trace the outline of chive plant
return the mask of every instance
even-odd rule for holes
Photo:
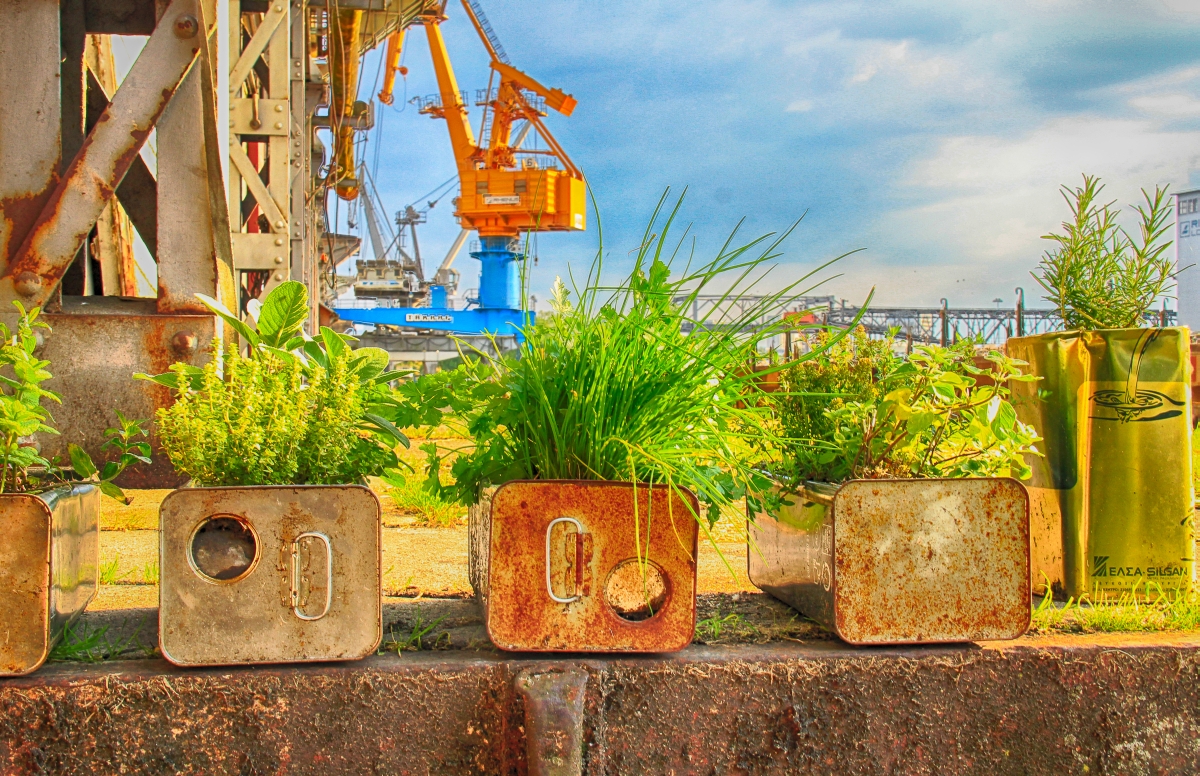
[[[791,229],[737,244],[737,228],[712,260],[696,260],[694,243],[686,252],[687,231],[679,241],[670,240],[683,197],[667,213],[668,191],[659,202],[638,249],[632,272],[619,288],[602,283],[602,246],[582,286],[570,291],[560,280],[555,284],[552,313],[524,329],[525,338],[515,356],[493,357],[481,353],[453,372],[428,375],[401,388],[414,408],[413,422],[435,424],[454,419],[476,440],[475,448],[453,460],[453,484],[443,486],[433,474],[426,485],[468,504],[476,501],[482,488],[518,478],[615,480],[691,489],[703,504],[708,527],[736,500],[746,497],[753,511],[777,508],[778,499],[761,465],[780,441],[769,405],[761,399],[754,367],[765,344],[784,328],[782,313],[808,290],[809,280],[836,258],[778,290],[765,290],[763,281]],[[429,444],[430,472],[438,472],[440,450]],[[717,296],[717,303],[702,306],[695,304],[701,296]],[[427,412],[432,406],[449,412]]]

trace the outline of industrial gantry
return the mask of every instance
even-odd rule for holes
[[[532,318],[522,304],[520,266],[524,256],[519,237],[532,232],[585,230],[586,190],[583,176],[542,120],[549,108],[569,117],[577,100],[558,89],[550,89],[511,64],[476,0],[462,0],[462,6],[488,53],[493,84],[477,93],[476,104],[484,107],[479,141],[472,130],[465,94],[460,91],[440,27],[446,17],[443,11],[422,17],[439,89],[437,96],[417,100],[420,112],[446,121],[460,184],[455,214],[464,231],[455,245],[460,245],[471,230],[479,234],[479,247],[470,254],[482,263],[478,296],[466,310],[447,307],[445,290],[435,282],[447,272],[456,250],[452,249],[434,281],[428,307],[336,306],[334,311],[344,322],[379,324],[465,334],[513,335]],[[397,66],[403,38],[400,32],[389,43],[388,74]],[[531,132],[545,141],[546,149],[526,148],[522,145]]]
[[[208,358],[213,339],[227,337],[194,294],[213,295],[235,310],[279,282],[293,278],[308,284],[314,305],[344,246],[326,232],[321,203],[331,186],[344,196],[354,196],[353,133],[370,126],[371,113],[356,97],[360,54],[421,19],[436,18],[442,4],[433,0],[0,0],[0,261],[0,309],[12,315],[12,301],[44,308],[51,326],[39,353],[57,372],[49,387],[64,395],[55,420],[95,455],[117,410],[146,419],[171,398],[166,388],[129,380],[133,372],[160,373],[177,360],[200,363]],[[130,70],[118,84],[111,57],[112,36],[140,36],[145,42]],[[168,486],[177,480],[164,460],[142,471],[131,485]],[[43,434],[43,453],[65,458],[65,440]],[[323,126],[331,129],[335,145],[328,159],[314,131]],[[135,229],[154,265],[147,271],[134,256]],[[142,152],[149,142],[155,152],[149,165]]]

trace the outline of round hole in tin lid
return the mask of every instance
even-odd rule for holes
[[[667,598],[668,593],[666,581],[659,567],[651,561],[640,562],[633,557],[617,564],[608,575],[604,585],[604,600],[621,619],[632,621],[647,620],[659,613]]]
[[[258,558],[258,543],[253,531],[246,521],[235,516],[214,516],[205,520],[192,535],[188,550],[189,561],[197,573],[210,581],[221,582],[234,582],[249,574]]]

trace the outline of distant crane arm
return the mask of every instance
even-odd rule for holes
[[[439,274],[450,269],[458,254],[465,243],[469,235],[471,230],[467,229],[462,229],[454,241],[438,270]]]
[[[384,79],[382,88],[378,96],[381,103],[388,105],[392,105],[395,86],[395,79],[398,72],[402,75],[406,73],[406,69],[401,67],[400,63],[406,31],[403,27],[390,35],[388,39],[385,60]]]
[[[474,134],[470,125],[468,109],[463,103],[442,33],[437,20],[431,20],[424,23],[441,98],[441,113],[447,122],[453,151],[460,174],[472,172],[475,168],[474,157],[477,150]]]
[[[565,116],[570,116],[577,104],[577,100],[570,95],[565,93],[558,89],[551,89],[546,87],[532,77],[510,65],[494,59],[490,66],[501,75],[502,79],[516,84],[523,89],[533,92],[544,98],[548,106]]]

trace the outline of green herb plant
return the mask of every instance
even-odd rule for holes
[[[1100,201],[1103,186],[1097,177],[1084,175],[1082,187],[1062,187],[1062,195],[1071,209],[1072,219],[1062,223],[1063,234],[1048,234],[1042,238],[1055,242],[1055,247],[1044,254],[1034,278],[1047,292],[1045,298],[1057,308],[1066,328],[1085,330],[1139,327],[1157,299],[1174,288],[1177,271],[1167,249],[1172,243],[1164,238],[1170,226],[1171,205],[1166,187],[1157,187],[1152,195],[1143,189],[1144,204],[1135,207],[1140,220],[1137,238],[1131,236],[1117,223],[1121,210]]]
[[[691,489],[704,506],[703,526],[711,527],[724,509],[745,497],[755,509],[778,509],[771,481],[759,464],[770,452],[771,441],[778,438],[768,405],[748,398],[760,393],[753,369],[761,345],[782,329],[782,313],[799,293],[795,290],[826,264],[784,288],[758,295],[759,283],[788,233],[764,236],[736,246],[736,230],[714,258],[703,262],[668,238],[682,203],[682,196],[664,220],[664,194],[637,251],[632,272],[621,287],[606,286],[601,280],[603,247],[583,284],[572,294],[561,280],[554,285],[552,313],[522,330],[525,338],[515,356],[493,357],[480,353],[452,372],[428,375],[397,388],[412,410],[403,425],[456,425],[475,438],[473,450],[459,450],[450,468],[454,483],[440,483],[441,449],[430,443],[427,487],[465,504],[475,503],[483,488],[522,478],[612,480]],[[691,314],[699,296],[716,293],[720,300],[698,316]]]
[[[1018,421],[1010,400],[1009,381],[1035,381],[1019,369],[1024,364],[997,351],[987,353],[987,368],[976,367],[970,341],[948,348],[920,345],[907,358],[895,355],[887,341],[870,341],[862,331],[825,347],[818,358],[789,367],[782,376],[784,391],[775,402],[787,439],[788,459],[781,472],[794,481],[814,480],[836,482],[854,478],[1032,476],[1024,456],[1037,453],[1038,436],[1033,428]]]
[[[33,438],[36,433],[57,434],[49,409],[42,404],[43,399],[61,404],[61,396],[42,385],[53,376],[48,370],[49,361],[36,357],[38,332],[51,330],[49,325],[39,319],[41,311],[37,306],[27,311],[19,301],[13,301],[19,315],[14,329],[0,321],[0,472],[0,493],[40,492],[60,485],[91,481],[96,482],[104,493],[127,502],[124,492],[112,481],[130,465],[150,462],[150,446],[137,438],[147,434],[140,422],[128,419],[117,410],[120,428],[107,428],[103,448],[117,451],[117,460],[106,463],[98,470],[89,454],[77,445],[69,444],[68,450],[73,470],[63,468],[42,456]]]
[[[167,374],[137,376],[174,389],[177,401],[156,414],[160,444],[177,471],[199,485],[345,484],[382,473],[399,465],[395,447],[409,442],[389,418],[399,410],[387,383],[407,373],[387,371],[388,353],[376,348],[351,349],[352,338],[321,326],[318,338],[305,335],[301,329],[309,314],[306,287],[292,280],[276,287],[266,296],[255,328],[247,325],[215,299],[196,295],[234,330],[248,347],[245,355],[232,345],[223,351],[214,342],[213,357],[203,368],[177,362]]]

